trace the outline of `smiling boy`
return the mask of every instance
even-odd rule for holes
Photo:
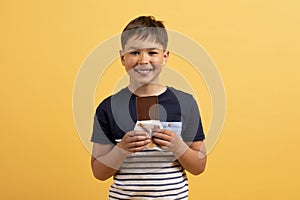
[[[131,21],[124,29],[121,36],[122,49],[120,53],[121,62],[130,78],[130,82],[128,86],[117,93],[103,100],[96,110],[93,133],[92,135],[93,149],[91,164],[94,176],[100,180],[105,180],[113,176],[115,181],[110,188],[109,199],[188,199],[188,183],[185,170],[195,175],[203,173],[206,163],[206,156],[203,143],[204,137],[201,120],[196,102],[191,95],[167,86],[161,85],[159,81],[159,76],[169,57],[169,51],[167,50],[168,36],[163,23],[150,16],[141,16]],[[146,121],[139,121],[138,117],[139,113],[137,103],[138,98],[148,98],[157,99],[158,117],[158,128],[151,130],[151,134],[145,129],[137,129],[137,124],[146,123]],[[154,143],[156,147],[150,148],[149,143]]]

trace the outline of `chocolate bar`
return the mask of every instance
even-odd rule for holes
[[[136,97],[136,106],[137,120],[141,122],[138,123],[138,126],[142,128],[143,130],[147,132],[150,137],[152,137],[152,132],[153,132],[157,129],[159,129],[159,126],[153,124],[148,127],[147,125],[143,124],[143,121],[148,120],[159,120],[158,100],[158,97],[156,96],[149,96],[147,97]],[[148,145],[148,148],[152,148],[156,147],[156,144],[152,142]]]
[[[149,96],[145,97],[136,97],[136,103],[137,119],[138,121],[147,120],[159,120],[158,101],[158,97],[156,96]]]

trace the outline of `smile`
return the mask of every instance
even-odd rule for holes
[[[143,74],[147,74],[151,72],[152,71],[154,70],[152,69],[134,69],[135,72]]]

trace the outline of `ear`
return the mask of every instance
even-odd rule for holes
[[[163,57],[163,64],[164,66],[167,62],[169,57],[169,51],[168,50],[164,50]]]
[[[119,53],[121,62],[123,66],[125,66],[125,62],[124,57],[125,54],[123,50],[120,50]]]

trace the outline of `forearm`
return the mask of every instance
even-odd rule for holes
[[[189,172],[194,175],[198,175],[202,173],[205,169],[206,163],[206,154],[200,151],[191,149],[189,146],[181,155],[181,156],[177,158],[183,168]]]
[[[117,146],[114,146],[110,152],[104,155],[100,156],[93,155],[91,164],[92,166],[92,170],[95,177],[100,180],[105,180],[109,178],[115,174],[118,171],[127,155],[128,155],[125,151],[121,149]]]
[[[206,150],[205,145],[202,141],[198,141],[189,143],[185,143],[185,142],[181,140],[177,140],[175,148],[171,148],[174,155],[183,167],[185,169],[189,172],[195,175],[197,175],[203,172],[205,168],[206,164]]]

